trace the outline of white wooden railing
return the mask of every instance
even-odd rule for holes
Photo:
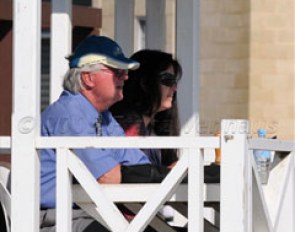
[[[220,195],[213,199],[220,199],[220,232],[235,231],[247,232],[254,231],[267,231],[276,232],[295,231],[294,219],[295,215],[295,175],[294,142],[290,141],[250,139],[248,135],[248,122],[243,120],[223,120],[220,140],[216,137],[135,137],[118,138],[106,137],[102,138],[90,137],[36,137],[36,149],[51,148],[57,148],[57,219],[58,231],[71,231],[71,208],[73,199],[84,207],[93,205],[91,213],[97,219],[113,231],[130,231],[137,232],[142,231],[149,224],[160,208],[167,201],[180,202],[187,201],[188,213],[188,231],[204,231],[203,212],[204,201],[212,198],[208,197],[216,188],[204,187],[204,178],[203,173],[204,159],[203,150],[221,148],[222,159],[221,170]],[[88,147],[107,148],[137,147],[144,148],[179,148],[183,151],[180,160],[176,166],[161,184],[109,185],[99,185],[81,162],[70,150],[74,148],[90,148]],[[267,185],[261,186],[257,177],[256,166],[252,158],[252,150],[257,148],[276,151],[285,151],[290,154],[278,164],[272,171]],[[124,201],[129,202],[146,202],[144,206],[130,223],[124,218],[116,207],[115,202]],[[7,150],[11,148],[11,139],[7,137],[0,137],[0,149]],[[81,187],[72,185],[71,177],[72,175],[79,180]],[[180,185],[181,180],[188,173],[188,185]],[[22,208],[22,202],[12,196],[12,202]],[[125,191],[129,191],[133,188],[133,196],[142,196],[131,198]],[[121,195],[113,195],[120,190]],[[152,195],[150,195],[145,191],[150,191]],[[15,223],[13,217],[11,223]],[[145,194],[140,195],[144,190]]]
[[[61,138],[42,138],[41,143],[41,147],[51,148],[56,146],[57,143],[62,143],[64,148],[58,149],[57,170],[58,174],[57,181],[58,194],[59,198],[57,201],[58,214],[62,223],[58,225],[61,231],[69,231],[70,223],[64,223],[70,220],[70,210],[72,203],[71,192],[63,186],[70,186],[71,182],[71,178],[69,178],[69,172],[73,174],[79,181],[83,187],[88,186],[89,190],[85,189],[92,199],[96,199],[96,204],[99,209],[99,213],[108,227],[113,231],[142,231],[158,211],[162,204],[166,202],[176,190],[183,177],[188,173],[189,180],[193,180],[188,182],[188,194],[187,199],[188,203],[188,217],[195,220],[189,220],[189,227],[191,231],[203,231],[203,185],[204,181],[203,172],[203,157],[200,153],[200,148],[215,148],[219,147],[219,142],[217,138],[178,138],[167,137],[129,138],[89,138],[81,139],[77,138],[68,138],[66,141],[62,142]],[[179,148],[183,149],[183,153],[182,157],[176,166],[158,188],[157,190],[151,193],[151,197],[146,203],[143,208],[129,224],[112,202],[108,201],[102,190],[94,178],[85,179],[87,172],[77,160],[68,151],[69,148],[84,148],[89,146],[93,147],[112,148],[120,148],[125,147],[132,148],[136,147],[147,148],[151,147],[156,148],[162,147],[169,148]],[[139,186],[138,195],[142,191]],[[64,202],[68,202],[67,206]]]
[[[273,165],[267,185],[260,185],[255,163],[252,159],[253,175],[252,195],[253,199],[252,201],[253,209],[252,208],[253,216],[253,231],[267,231],[274,232],[295,231],[295,155],[295,141],[287,141],[268,139],[248,139],[248,144],[250,152],[255,149],[261,149],[273,151],[281,151],[286,152],[286,156],[281,158],[275,153]]]

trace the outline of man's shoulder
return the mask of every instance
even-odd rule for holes
[[[85,115],[85,110],[80,106],[79,101],[77,102],[73,99],[59,99],[54,103],[49,106],[42,114],[42,120],[41,118],[42,126],[42,130],[43,134],[56,135],[87,135],[94,133],[94,127]]]
[[[79,102],[76,96],[70,95],[62,94],[58,100],[51,104],[43,111],[42,116],[42,117],[45,116],[46,117],[48,115],[52,116],[57,115],[55,116],[68,115],[77,115],[81,113],[82,111],[80,108]]]

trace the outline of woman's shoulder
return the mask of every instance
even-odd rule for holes
[[[144,127],[143,120],[141,115],[134,111],[128,110],[123,110],[125,111],[117,112],[112,112],[113,114],[113,116],[120,125],[124,130],[127,136],[133,136],[144,135],[144,130],[143,132]]]

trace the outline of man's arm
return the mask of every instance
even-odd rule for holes
[[[97,179],[98,183],[103,184],[118,184],[123,182],[124,183],[160,183],[166,176],[169,172],[171,170],[164,166],[159,166],[147,164],[143,164],[145,165],[139,165],[125,166],[117,165],[109,171]]]
[[[96,180],[101,184],[116,184],[121,183],[121,178],[122,180],[121,173],[121,167],[120,165],[116,165],[116,166],[106,173]]]

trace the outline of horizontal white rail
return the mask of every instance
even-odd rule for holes
[[[0,149],[10,149],[11,147],[11,137],[9,136],[0,136]]]
[[[216,148],[220,147],[218,137],[156,137],[156,141],[152,139],[155,137],[39,137],[37,140],[37,149],[46,148],[54,148],[61,147],[78,148],[89,147],[112,148],[123,148],[121,147],[133,148],[137,147],[142,148],[158,147],[165,148],[186,148],[191,147],[212,148]],[[256,149],[261,149],[277,151],[295,151],[295,142],[276,139],[248,139],[249,150]],[[11,147],[11,136],[0,136],[0,150],[9,150]]]
[[[37,138],[36,143],[36,148],[40,149],[47,148],[112,148],[216,148],[220,147],[220,142],[218,137],[163,137],[158,137],[151,136],[147,137],[41,137]]]
[[[0,136],[0,155],[3,154],[5,154],[10,153],[11,145],[11,137],[9,136]]]
[[[160,184],[144,184],[102,184],[100,185],[103,191],[108,198],[114,202],[146,202],[150,198],[150,194],[156,191]],[[220,184],[204,184],[204,197],[203,202],[220,202]],[[188,193],[187,184],[181,184],[176,191],[169,200],[169,202],[182,202],[180,201],[187,202],[188,200]],[[90,197],[86,194],[84,189],[79,185],[73,185],[73,197],[74,201],[85,204],[91,202]],[[137,194],[139,190],[141,190],[141,194]]]
[[[259,149],[277,151],[295,151],[295,142],[293,141],[288,141],[276,139],[248,139],[249,150],[250,149]]]

